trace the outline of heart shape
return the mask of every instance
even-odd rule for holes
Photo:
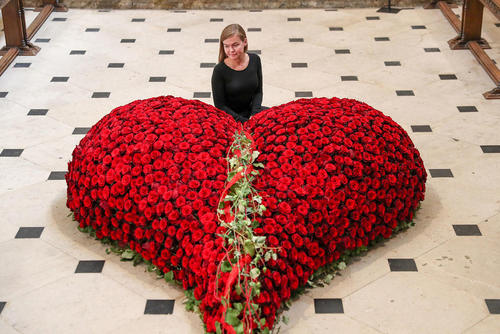
[[[391,119],[364,103],[352,99],[317,98],[298,100],[263,111],[245,123],[244,129],[253,135],[255,148],[261,153],[257,159],[264,167],[254,185],[267,209],[257,218],[259,225],[254,231],[256,235],[265,236],[267,245],[278,248],[277,258],[266,262],[267,270],[258,277],[261,284],[260,295],[253,300],[259,307],[266,328],[273,328],[277,310],[299,286],[303,286],[317,269],[340,258],[344,252],[367,245],[378,237],[388,238],[400,222],[411,220],[419,202],[424,199],[426,172],[418,151],[404,130]],[[217,208],[227,177],[228,164],[225,158],[239,125],[227,114],[200,101],[165,96],[133,102],[115,109],[94,125],[75,149],[67,173],[68,194],[67,204],[81,228],[92,227],[98,239],[109,238],[128,246],[165,273],[172,272],[174,279],[182,282],[183,288],[193,292],[208,332],[214,332],[226,309],[214,292],[227,280],[228,273],[219,274],[218,268],[225,255],[223,239],[217,235],[226,231],[217,221]]]

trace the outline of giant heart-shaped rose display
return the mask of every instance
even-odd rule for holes
[[[424,199],[426,173],[420,155],[405,131],[390,118],[364,103],[352,99],[317,98],[299,100],[269,109],[255,116],[243,126],[252,136],[255,148],[261,154],[256,160],[264,165],[253,185],[261,197],[266,210],[256,219],[259,223],[253,233],[265,237],[266,245],[276,250],[276,256],[266,262],[266,269],[258,277],[260,293],[251,300],[258,308],[264,329],[273,327],[278,308],[299,286],[303,286],[317,269],[338,259],[346,251],[365,246],[379,236],[389,237],[400,222],[411,220],[420,201]],[[96,124],[75,149],[67,173],[67,204],[81,228],[92,227],[99,239],[108,238],[126,245],[156,266],[162,273],[170,273],[187,290],[192,288],[208,332],[223,331],[232,332],[232,326],[220,327],[228,307],[215,292],[227,286],[230,273],[219,271],[220,264],[227,254],[224,240],[219,236],[226,231],[217,218],[217,210],[228,176],[227,154],[235,133],[241,126],[225,113],[202,102],[166,96],[136,101],[115,109]],[[238,301],[242,293],[232,289],[231,300]]]

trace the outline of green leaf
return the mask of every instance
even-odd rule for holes
[[[245,253],[251,256],[252,258],[255,254],[255,247],[254,243],[250,240],[246,239],[244,243],[244,249]]]
[[[144,260],[141,254],[139,253],[138,253],[134,256],[133,261],[133,265],[136,266],[144,261]]]
[[[283,315],[282,320],[286,325],[289,323],[289,318],[287,316]]]
[[[343,260],[342,262],[340,262],[337,266],[338,269],[341,270],[345,269],[346,268],[346,264]]]
[[[259,277],[260,273],[260,269],[258,268],[252,268],[250,272],[250,275],[252,279],[255,279]]]
[[[217,320],[215,323],[216,330],[216,334],[222,334],[221,326],[219,322]]]
[[[241,312],[237,310],[232,308],[228,308],[226,311],[225,319],[226,323],[227,323],[232,326],[236,326],[240,323],[241,323],[240,319],[238,317],[240,313]]]
[[[240,314],[243,309],[243,304],[241,303],[233,303],[233,308],[239,312]]]
[[[237,326],[233,326],[234,329],[237,334],[244,334],[244,331],[243,322],[240,321],[238,325]]]
[[[165,281],[169,283],[172,282],[173,282],[174,278],[174,272],[172,271],[168,271],[170,272],[167,272],[164,276]]]
[[[252,154],[252,160],[256,160],[260,154],[261,153],[257,151],[253,151]]]
[[[132,260],[136,254],[136,252],[130,249],[126,249],[128,250],[123,251],[121,255],[121,258],[124,260]]]
[[[255,244],[264,244],[265,242],[266,237],[264,236],[255,236],[252,238]]]
[[[221,267],[221,271],[224,272],[230,272],[232,270],[232,266],[228,261],[224,261],[223,263],[222,261]]]

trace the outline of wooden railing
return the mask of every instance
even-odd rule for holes
[[[65,11],[68,9],[58,4],[57,0],[44,0],[44,7],[28,28],[26,26],[23,4],[22,0],[0,0],[0,6],[2,15],[6,45],[0,51],[0,76],[4,72],[18,55],[25,56],[35,56],[41,48],[32,44],[30,40],[54,10]]]
[[[484,7],[491,11],[494,16],[500,20],[500,0],[463,0],[462,21],[459,20],[450,8],[449,4],[444,1],[440,1],[436,4],[441,10],[443,14],[458,33],[456,37],[447,42],[452,50],[469,49],[473,54],[479,63],[487,73],[495,84],[495,88],[483,94],[486,99],[500,99],[500,71],[492,59],[488,56],[484,50],[491,48],[489,44],[481,35]]]

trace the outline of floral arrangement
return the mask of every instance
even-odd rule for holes
[[[187,307],[200,313],[207,332],[236,333],[268,332],[275,327],[277,316],[292,296],[319,277],[329,279],[328,268],[339,269],[346,255],[363,250],[376,241],[387,238],[410,222],[419,204],[424,198],[426,173],[419,153],[404,130],[391,119],[364,103],[355,100],[332,98],[300,99],[259,113],[242,126],[225,113],[200,101],[164,96],[145,100],[139,100],[115,109],[96,124],[75,148],[66,177],[68,188],[67,204],[80,228],[109,243],[126,259],[143,260],[161,277],[181,284],[188,297]]]

